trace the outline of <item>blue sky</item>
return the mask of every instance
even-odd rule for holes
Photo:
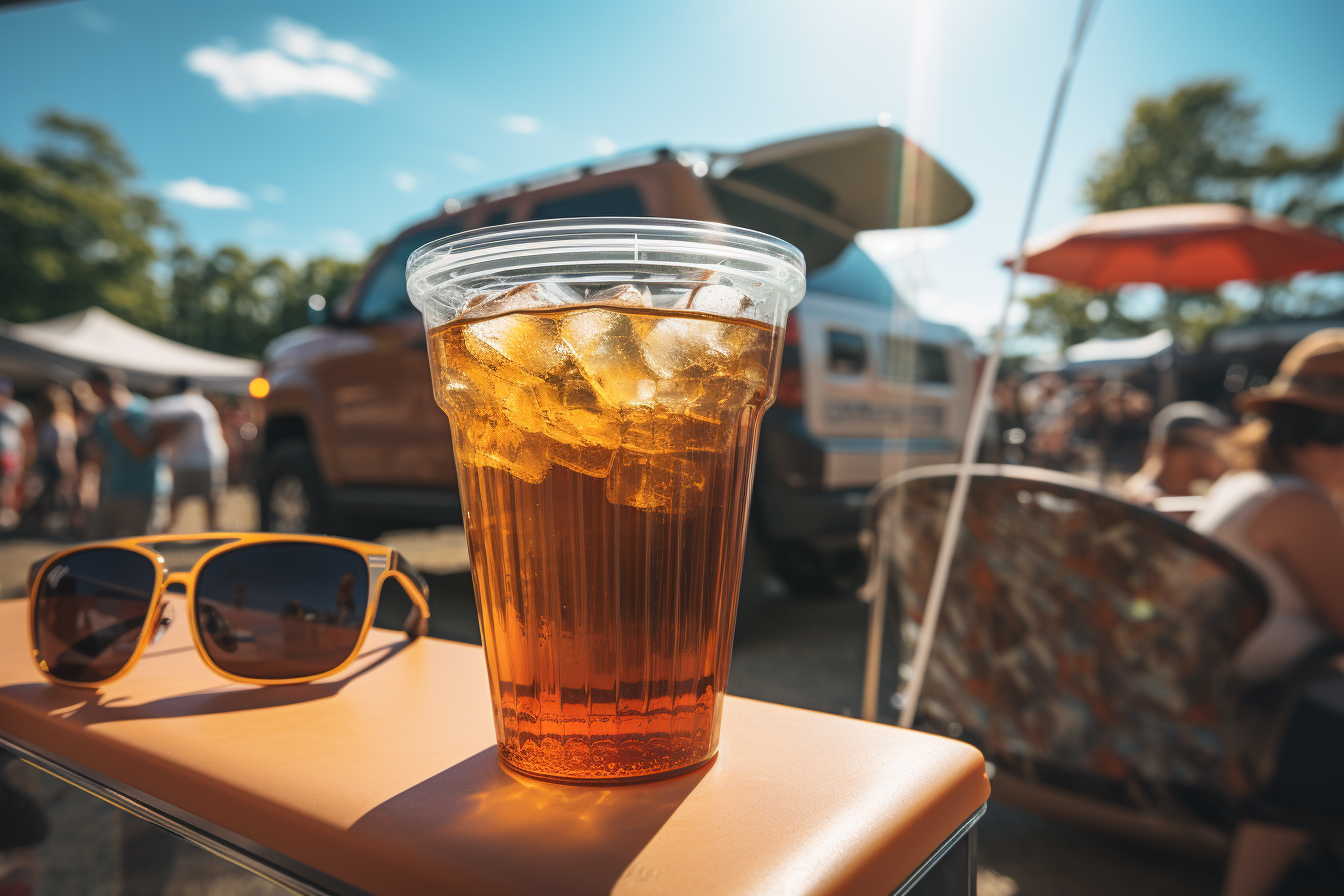
[[[235,241],[258,253],[356,255],[453,195],[489,183],[609,152],[662,142],[733,148],[800,133],[875,121],[883,113],[934,151],[973,188],[978,205],[967,219],[940,230],[877,245],[920,313],[983,333],[995,318],[1006,281],[998,263],[1012,248],[1076,6],[1073,0],[934,0],[629,3],[510,3],[170,2],[166,0],[89,0],[23,7],[0,14],[0,143],[13,152],[31,146],[33,116],[51,106],[109,123],[141,166],[143,188],[158,193],[199,248]],[[1081,60],[1038,219],[1037,233],[1080,215],[1079,187],[1098,154],[1115,143],[1133,100],[1199,76],[1235,75],[1263,105],[1266,133],[1303,145],[1321,145],[1344,108],[1344,4],[1331,0],[1285,0],[1276,4],[1238,0],[1103,0]]]

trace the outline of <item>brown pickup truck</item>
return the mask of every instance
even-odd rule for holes
[[[972,389],[974,354],[960,329],[921,321],[904,308],[887,279],[853,241],[858,230],[943,224],[967,213],[973,202],[966,188],[933,158],[888,127],[868,127],[814,135],[737,153],[653,150],[570,168],[445,203],[443,212],[406,228],[377,253],[355,288],[316,312],[313,325],[278,338],[266,352],[264,375],[269,383],[259,479],[263,527],[271,530],[332,532],[371,537],[389,528],[448,523],[459,516],[448,421],[432,397],[423,323],[407,297],[403,273],[409,253],[426,242],[473,228],[526,220],[600,216],[646,216],[719,221],[771,233],[801,248],[809,265],[808,294],[790,318],[778,399],[763,421],[753,510],[758,537],[772,545],[787,579],[824,567],[828,555],[854,548],[860,508],[869,488],[883,476],[914,464],[947,462],[956,456]]]

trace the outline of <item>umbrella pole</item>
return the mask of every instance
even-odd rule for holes
[[[1071,80],[1096,0],[1081,0],[1069,53],[1065,61],[1031,189],[999,323],[992,335],[992,348],[977,386],[963,443],[959,468],[947,514],[908,682],[900,700],[900,727],[912,727],[919,700],[950,571],[950,566],[969,491],[971,472],[983,436],[987,411],[1000,364],[1009,313],[1016,297],[1017,283],[1025,261],[1025,245],[1032,228],[1046,171]],[[868,673],[865,677],[865,692],[877,686],[876,668],[880,666],[881,632],[869,631]],[[885,590],[874,596],[875,607],[869,619],[880,624],[885,607]],[[866,718],[871,707],[875,719],[876,695],[864,694],[863,706]],[[880,557],[880,547],[873,556]]]

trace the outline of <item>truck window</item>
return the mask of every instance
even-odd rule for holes
[[[363,294],[355,311],[355,319],[362,323],[384,321],[402,317],[416,312],[408,296],[405,280],[406,264],[411,253],[424,244],[460,231],[460,225],[455,222],[407,235],[397,242],[380,260],[377,268],[369,278]]]
[[[622,186],[604,190],[561,198],[539,203],[535,206],[530,217],[537,220],[576,217],[640,217],[646,215],[644,203],[637,190],[631,186]]]
[[[505,224],[509,222],[509,209],[506,207],[495,212],[484,219],[481,223],[481,227],[493,226]]]
[[[808,273],[807,280],[809,290],[815,290],[860,300],[888,308],[894,303],[895,291],[885,274],[856,244],[850,243],[831,264]]]
[[[828,370],[843,375],[855,375],[863,372],[867,363],[865,339],[861,333],[831,330],[827,332],[828,344]]]
[[[916,343],[911,345],[910,341],[894,336],[888,342],[884,375],[890,381],[923,384],[951,384],[951,379],[946,350],[943,346],[929,343]]]

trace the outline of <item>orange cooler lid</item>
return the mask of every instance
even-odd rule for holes
[[[702,769],[665,781],[612,787],[554,785],[506,773],[497,760],[485,665],[480,647],[427,638],[409,644],[400,633],[373,630],[358,661],[338,677],[304,685],[264,688],[231,684],[211,674],[196,656],[184,624],[174,625],[125,678],[98,692],[46,684],[28,658],[26,601],[0,602],[0,731],[149,804],[242,846],[258,846],[373,894],[459,893],[774,894],[889,894],[989,798],[989,786],[981,753],[959,742],[906,730],[727,696],[718,758]]]

